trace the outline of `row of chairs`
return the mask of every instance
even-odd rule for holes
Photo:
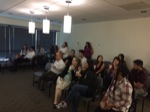
[[[98,99],[99,101],[102,96],[101,92],[103,85],[103,79],[100,77],[97,78],[97,83],[99,87],[96,92],[94,96],[90,98],[89,98],[84,97],[83,100],[85,105],[87,102],[87,112],[89,112],[90,104],[96,100]],[[42,76],[43,72],[44,71],[39,71],[41,72],[37,72],[33,73],[33,85],[35,85],[35,82],[36,84],[38,78]],[[144,106],[145,100],[149,94],[150,92],[150,76],[148,77],[149,83],[149,90],[147,94],[145,94],[142,98],[142,108],[141,112],[145,111],[144,110]],[[47,82],[49,90],[49,98],[51,95],[51,93],[52,89],[51,91],[53,84],[54,86],[53,81],[48,81],[50,82]],[[45,71],[48,71],[51,65],[51,64],[52,63],[48,62],[45,67]],[[110,63],[111,62],[105,61],[105,69],[108,69],[108,67]],[[67,94],[70,89],[68,88],[64,90],[65,96],[65,98]],[[136,112],[136,110],[137,100],[135,103],[135,107],[134,112]],[[133,112],[131,109],[130,112]]]

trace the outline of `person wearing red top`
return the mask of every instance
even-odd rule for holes
[[[90,42],[86,42],[86,44],[84,48],[84,54],[87,59],[92,59],[92,56],[94,52]]]

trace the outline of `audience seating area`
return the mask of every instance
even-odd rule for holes
[[[34,63],[33,65],[32,60],[30,62],[26,62],[19,64],[18,68],[21,69],[23,68],[24,70],[27,66],[27,69],[30,68],[35,70],[35,72],[33,72],[33,87],[38,88],[38,80],[43,74],[43,72],[47,72],[49,71],[51,67],[53,62],[54,62],[54,57],[52,57],[46,53],[45,54],[45,55],[40,58],[43,59],[44,59],[42,65],[45,65],[45,67],[42,66],[38,66],[38,65]],[[85,112],[89,112],[91,105],[90,104],[101,100],[104,95],[106,91],[103,91],[105,82],[104,84],[103,82],[105,77],[105,74],[109,68],[111,63],[110,61],[103,61],[103,62],[105,66],[103,74],[101,74],[98,76],[96,81],[98,85],[98,88],[94,94],[94,96],[89,98],[86,97],[82,97],[84,104],[85,105],[87,106]],[[12,69],[13,67],[13,62],[12,58],[0,58],[0,72],[1,70],[4,74],[5,69],[9,69],[8,68]],[[54,93],[56,84],[52,81],[48,81],[44,86],[43,90],[48,88],[49,93],[49,97],[53,96],[55,96],[51,94]],[[150,74],[148,77],[148,93],[143,96],[142,95],[142,99],[141,112],[145,112],[144,111],[145,98],[146,100],[148,96],[149,98],[150,90]],[[65,99],[69,93],[73,85],[72,85],[67,88],[63,90],[64,97],[63,98]],[[131,110],[133,109],[130,109],[130,112],[136,112],[137,110],[136,111],[138,100],[135,100],[134,111]],[[97,62],[97,60],[95,59],[90,59],[91,63],[92,61],[93,67],[94,67]],[[104,77],[104,78],[100,76],[103,75]],[[97,103],[97,107],[99,104],[100,103]],[[44,69],[44,70],[42,69],[43,67]],[[94,110],[92,111],[94,112]]]

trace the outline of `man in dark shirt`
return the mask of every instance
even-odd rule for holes
[[[147,94],[148,84],[148,75],[147,70],[143,68],[143,61],[139,59],[138,59],[133,62],[134,64],[133,69],[131,71],[132,76],[134,84],[135,92],[136,97],[146,95]]]

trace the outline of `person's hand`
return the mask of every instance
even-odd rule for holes
[[[80,71],[81,73],[82,68],[80,65],[78,68],[79,73]]]
[[[60,77],[60,81],[63,81],[63,79],[64,78]]]
[[[106,104],[106,109],[108,110],[113,108],[114,106],[114,104],[109,102],[109,103]]]
[[[112,64],[110,64],[109,67],[109,69],[112,69]]]
[[[100,104],[101,109],[103,109],[104,111],[105,107],[105,103],[101,101]]]
[[[76,75],[76,77],[79,77],[77,78],[81,77],[80,71],[79,73],[77,70]]]
[[[138,86],[137,88],[137,84],[138,83],[134,82],[134,88],[136,88],[137,90]]]

